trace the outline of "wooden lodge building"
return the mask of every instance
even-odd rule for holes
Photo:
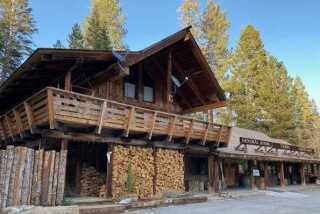
[[[225,106],[225,95],[191,33],[190,28],[186,28],[140,51],[113,51],[56,49],[37,49],[20,67],[11,77],[0,86],[0,137],[1,141],[0,160],[0,207],[24,204],[47,205],[51,206],[63,204],[64,197],[90,196],[95,197],[111,197],[115,200],[128,193],[129,173],[135,182],[132,191],[144,200],[168,191],[182,192],[187,191],[219,191],[223,186],[240,187],[248,183],[253,187],[265,180],[264,185],[283,185],[294,173],[295,179],[287,183],[305,183],[307,169],[316,176],[319,160],[314,159],[312,150],[296,147],[253,131],[233,128],[195,119],[188,114]]]

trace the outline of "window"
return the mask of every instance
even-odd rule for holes
[[[126,82],[125,83],[124,93],[125,97],[134,98],[135,98],[136,92],[136,85],[132,83]]]
[[[150,78],[149,73],[145,73],[143,79],[144,77],[143,82],[144,82],[143,93],[143,100],[146,102],[153,102],[155,101],[154,97],[155,91],[154,92],[155,85],[154,81]]]
[[[147,102],[154,102],[154,90],[153,88],[148,86],[144,86],[144,101]]]

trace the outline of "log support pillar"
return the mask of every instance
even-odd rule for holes
[[[113,160],[113,153],[114,149],[113,145],[109,145],[111,146],[108,146],[107,161],[107,167],[106,184],[106,193],[107,197],[112,197],[112,176]]]
[[[284,167],[284,162],[280,162],[279,165],[280,180],[280,187],[283,188],[285,187],[285,182]]]
[[[249,160],[248,163],[249,168],[251,177],[250,180],[250,185],[252,190],[256,190],[257,186],[256,188],[256,180],[254,175],[253,174],[253,169],[255,169],[255,161]]]
[[[209,156],[208,159],[208,169],[209,179],[209,183],[208,187],[209,193],[218,192],[219,192],[219,176],[219,162],[218,158],[213,156]]]
[[[305,186],[306,185],[305,172],[305,164],[303,163],[301,163],[300,168],[301,183],[302,186]]]
[[[265,162],[264,165],[264,187],[266,190],[269,184],[269,177],[268,166],[268,162]]]

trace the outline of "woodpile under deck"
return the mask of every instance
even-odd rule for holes
[[[151,140],[155,136],[167,136],[169,141],[176,138],[184,139],[187,144],[192,140],[197,140],[204,144],[207,142],[226,143],[229,133],[229,127],[197,120],[193,118],[181,115],[157,111],[95,97],[54,88],[48,87],[34,95],[5,114],[0,117],[0,135],[2,140],[14,139],[26,131],[33,133],[33,128],[47,125],[51,129],[55,129],[58,122],[72,126],[79,127],[96,127],[96,134],[101,134],[103,130],[111,129],[116,130],[122,130],[125,136],[132,134],[146,134],[147,138]]]

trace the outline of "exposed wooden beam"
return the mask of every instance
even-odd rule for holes
[[[226,102],[222,101],[217,101],[219,102],[215,102],[210,104],[197,107],[187,109],[181,112],[183,114],[188,114],[198,112],[204,111],[210,109],[225,107],[226,106]]]
[[[189,86],[197,98],[201,103],[203,106],[206,103],[198,87],[193,81],[191,77],[190,78],[185,80],[187,85],[188,85],[188,88]],[[183,76],[186,77],[187,75],[182,68],[182,67],[176,59],[175,61],[174,59],[173,64],[175,67],[178,73]]]
[[[138,100],[139,102],[143,102],[143,86],[144,88],[143,78],[144,72],[143,74],[144,67],[143,69],[143,64],[141,61],[138,65],[138,83],[137,87],[138,93]]]
[[[170,104],[171,104],[170,100],[171,92],[172,82],[171,78],[172,74],[172,50],[170,50],[168,54],[167,69],[165,75],[165,81],[164,94],[165,98],[164,102],[165,108],[168,112],[170,109]]]
[[[105,113],[107,108],[107,101],[105,100],[102,104],[101,112],[98,126],[97,133],[97,134],[101,134],[102,129],[103,125],[103,122],[105,118],[103,117],[105,117]]]

